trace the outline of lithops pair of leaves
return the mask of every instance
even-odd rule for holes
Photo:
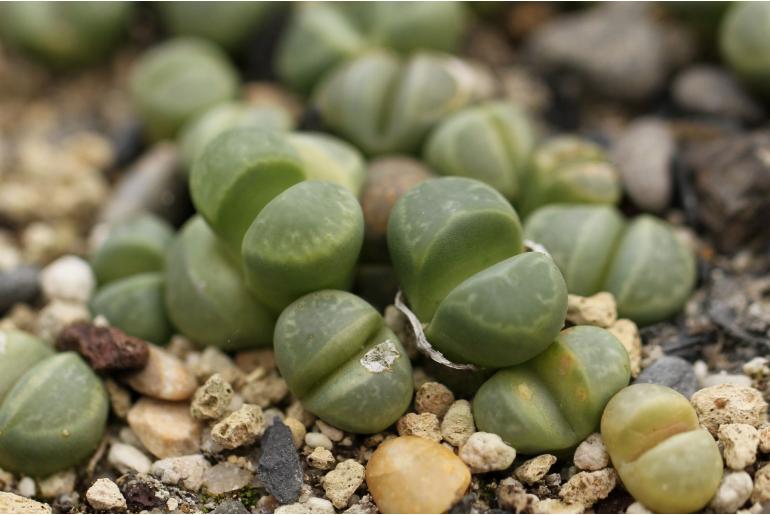
[[[770,96],[767,89],[770,85],[770,5],[765,2],[734,2],[722,21],[720,36],[720,44],[722,55],[735,72],[758,93],[764,96]]]
[[[120,328],[128,334],[161,345],[166,343],[172,334],[172,327],[167,317],[163,299],[164,282],[162,273],[165,267],[165,255],[173,237],[173,228],[165,221],[153,215],[142,214],[120,222],[111,227],[106,238],[91,258],[91,264],[100,286],[90,303],[93,314],[102,315],[113,325]]]
[[[451,52],[456,48],[465,30],[467,17],[463,4],[452,2],[379,2],[375,3],[349,2],[342,3],[314,2],[299,5],[295,10],[280,44],[277,55],[277,71],[286,84],[302,92],[309,92],[323,74],[345,60],[356,56],[373,47],[389,48],[400,52],[409,52],[421,49]]]
[[[614,466],[629,493],[647,508],[662,513],[689,513],[703,508],[715,494],[722,478],[723,466],[721,455],[716,443],[708,431],[700,427],[696,413],[689,401],[673,389],[655,384],[635,384],[622,390],[609,401],[601,420],[601,433]]]
[[[277,366],[292,392],[309,411],[340,429],[357,433],[374,433],[385,429],[396,421],[407,409],[412,399],[413,389],[411,365],[399,340],[372,306],[353,294],[334,290],[323,290],[301,297],[286,308],[279,318],[276,326],[274,343]]]
[[[601,328],[589,326],[576,326],[563,331],[547,349],[528,362],[499,371],[480,387],[473,401],[474,418],[480,430],[497,434],[523,454],[550,452],[562,453],[574,447],[596,430],[606,404],[616,392],[627,385],[630,377],[630,366],[627,351],[611,333]]]
[[[442,175],[463,176],[480,180],[495,188],[516,205],[524,216],[541,205],[560,202],[615,204],[620,196],[619,174],[609,163],[602,149],[591,142],[572,136],[560,136],[547,141],[536,148],[537,132],[525,113],[510,102],[493,101],[466,108],[444,119],[431,134],[425,146],[424,153],[426,162]]]
[[[352,284],[353,271],[363,240],[363,217],[356,195],[363,182],[363,161],[353,149],[331,137],[311,134],[286,134],[247,130],[234,130],[221,135],[208,146],[194,167],[190,182],[193,200],[199,212],[226,245],[234,258],[242,261],[246,282],[259,301],[278,313],[293,300],[306,293],[326,288],[347,289]]]
[[[695,283],[695,260],[691,251],[666,222],[645,214],[627,222],[614,207],[605,206],[553,205],[539,209],[529,217],[525,226],[525,237],[543,245],[551,255],[563,274],[570,292],[580,295],[589,295],[606,290],[615,296],[619,315],[631,319],[640,324],[651,324],[670,317],[679,311],[689,296]]]
[[[417,151],[429,130],[444,117],[482,98],[488,93],[486,80],[479,70],[465,62],[450,55],[420,52],[404,58],[394,53],[383,51],[375,51],[351,60],[339,66],[320,83],[314,93],[314,100],[325,124],[369,155]]]
[[[176,38],[163,43],[147,51],[137,63],[131,77],[130,90],[133,102],[142,120],[146,132],[154,139],[173,138],[185,124],[214,105],[234,99],[238,88],[238,77],[237,72],[224,53],[216,46],[204,40],[192,38]]]
[[[54,68],[62,69],[94,64],[107,56],[126,33],[133,13],[133,5],[129,2],[71,2],[65,3],[42,1],[40,2],[5,2],[0,8],[0,37],[3,41]]]
[[[405,194],[398,202],[391,213],[388,230],[388,244],[395,271],[412,310],[423,324],[427,324],[426,336],[430,343],[452,361],[491,367],[504,367],[524,362],[537,355],[552,343],[564,323],[568,291],[559,270],[548,256],[535,252],[520,254],[523,249],[520,223],[515,211],[502,195],[486,184],[471,179],[448,177],[425,181]]]
[[[0,331],[0,468],[14,472],[39,476],[45,476],[83,462],[97,447],[104,431],[108,413],[107,395],[100,380],[78,355],[70,352],[55,354],[49,345],[33,336],[19,331]]]

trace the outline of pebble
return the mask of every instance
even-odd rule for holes
[[[568,294],[568,304],[566,320],[575,325],[586,325],[597,326],[603,328],[607,328],[613,325],[617,319],[617,309],[614,296],[608,292],[600,292],[588,297],[584,297],[572,294]]]
[[[608,467],[610,459],[608,453],[601,436],[599,433],[593,433],[577,446],[573,459],[574,464],[578,469],[586,471],[596,471]]]
[[[630,365],[631,377],[636,378],[639,374],[641,370],[641,361],[642,349],[641,338],[638,327],[634,322],[628,319],[619,319],[607,329],[620,341],[628,353]]]
[[[187,365],[200,381],[205,381],[214,374],[218,374],[228,383],[235,386],[240,384],[244,378],[244,374],[235,364],[229,356],[219,349],[213,346],[208,346],[200,353],[194,353],[188,354],[187,361]]]
[[[217,495],[241,489],[250,484],[253,478],[253,473],[236,464],[224,461],[204,470],[202,485],[210,495]]]
[[[241,501],[236,499],[227,499],[221,502],[209,513],[222,514],[247,514],[251,513]]]
[[[305,426],[298,420],[292,417],[285,417],[283,420],[284,424],[289,428],[292,434],[292,439],[294,443],[295,447],[299,449],[304,443],[307,432]]]
[[[173,457],[162,459],[152,463],[151,470],[152,475],[158,478],[163,484],[180,486],[188,490],[197,491],[201,488],[205,474],[211,466],[202,454],[192,454],[192,455]]]
[[[123,376],[126,383],[134,390],[144,395],[157,399],[169,401],[180,401],[189,399],[194,393],[198,386],[196,379],[182,361],[164,350],[154,345],[149,345],[149,355],[146,366],[142,370]]]
[[[218,420],[223,417],[233,398],[234,393],[230,384],[224,380],[218,372],[209,377],[203,385],[196,390],[191,405],[191,415],[195,418],[201,420]]]
[[[579,504],[587,508],[591,507],[598,501],[606,498],[615,487],[617,483],[617,476],[615,470],[610,468],[606,468],[598,471],[588,472],[580,472],[571,477],[560,489],[559,494],[562,500],[570,504]]]
[[[612,147],[610,157],[619,170],[624,189],[638,207],[651,212],[662,212],[670,203],[672,192],[671,163],[676,150],[676,143],[673,135],[665,122],[654,118],[641,118],[630,124]]]
[[[332,442],[338,442],[342,441],[345,436],[344,432],[339,429],[328,424],[319,419],[316,421],[316,425],[322,434],[326,435]]]
[[[234,361],[236,366],[241,370],[247,374],[260,367],[269,372],[276,369],[274,350],[270,349],[254,349],[256,350],[242,351],[236,353]]]
[[[749,121],[755,121],[761,118],[763,114],[763,108],[743,88],[733,75],[719,67],[707,65],[694,65],[684,70],[675,77],[672,87],[672,94],[676,103],[686,111],[723,118],[732,118]]]
[[[468,468],[450,449],[428,439],[410,436],[387,439],[373,453],[366,467],[366,480],[369,491],[381,513],[444,513],[463,497],[470,484],[471,476]]]
[[[768,454],[770,451],[770,424],[763,424],[759,429],[759,448],[760,452]]]
[[[440,428],[443,439],[450,444],[456,447],[461,447],[475,431],[475,427],[470,403],[466,400],[456,400],[450,407],[442,420]]]
[[[83,356],[93,369],[98,372],[109,372],[140,369],[146,366],[149,358],[149,346],[145,341],[128,335],[116,327],[101,326],[81,321],[71,324],[62,330],[56,342],[56,346],[59,350],[68,351],[74,351]]]
[[[747,375],[754,379],[762,379],[770,376],[770,360],[767,358],[762,356],[758,356],[745,363],[742,368],[742,371]]]
[[[502,480],[499,484],[496,491],[498,505],[503,510],[513,513],[526,513],[531,511],[532,506],[536,503],[538,499],[535,495],[527,493],[525,488],[520,482],[513,478],[509,477]]]
[[[86,493],[86,499],[91,507],[98,511],[103,512],[115,510],[127,510],[127,505],[126,500],[117,485],[112,480],[105,478],[101,478],[96,480]]]
[[[331,440],[325,435],[321,433],[313,432],[308,432],[304,438],[305,444],[314,449],[320,447],[329,450],[333,449],[333,444]]]
[[[71,494],[74,490],[77,477],[74,469],[70,468],[51,475],[43,479],[38,480],[39,496],[46,499],[54,499],[60,496]]]
[[[140,399],[130,410],[127,417],[129,425],[146,449],[159,458],[166,458],[176,456],[182,456],[196,453],[200,449],[201,428],[198,422],[190,416],[188,404],[157,400],[144,397]]]
[[[34,302],[38,295],[39,291],[39,275],[40,271],[37,267],[22,265],[0,273],[0,315],[11,309],[16,304],[22,303],[27,304]]]
[[[558,499],[553,499],[549,498],[540,500],[534,505],[533,513],[544,514],[579,514],[584,512],[585,508],[581,503],[570,503],[564,502]]]
[[[625,514],[637,514],[642,515],[651,514],[652,512],[639,502],[634,502],[627,507]]]
[[[265,372],[264,369],[258,368],[247,376],[243,388],[239,391],[245,402],[258,405],[263,408],[273,405],[277,405],[285,398],[288,393],[288,387],[284,379],[274,374],[264,376]]]
[[[752,381],[750,377],[742,374],[729,374],[723,371],[717,373],[708,375],[702,379],[701,384],[702,387],[709,387],[724,384],[729,384],[746,387],[752,387]]]
[[[123,443],[115,442],[110,447],[107,458],[109,463],[117,470],[123,474],[131,472],[146,474],[150,472],[152,463],[148,457],[135,447]]]
[[[35,333],[41,338],[50,342],[55,342],[63,330],[74,322],[91,320],[91,314],[87,306],[83,304],[67,302],[56,300],[46,305],[38,314],[35,323]]]
[[[47,504],[38,502],[9,492],[0,492],[0,513],[9,514],[48,514],[52,513],[51,507]]]
[[[754,426],[746,424],[738,424],[733,423],[720,425],[718,432],[719,440],[723,446],[723,455],[726,465],[733,470],[741,470],[755,463],[757,456],[757,450],[759,442],[759,432]]]
[[[557,460],[556,456],[549,454],[542,454],[526,461],[515,469],[514,474],[518,480],[530,485],[539,481],[547,474],[551,467]]]
[[[459,454],[460,459],[468,465],[473,473],[482,473],[494,471],[504,470],[511,466],[516,456],[516,451],[512,447],[508,445],[496,434],[483,432],[477,432],[472,434],[464,444],[460,447]]]
[[[445,415],[455,400],[454,395],[447,387],[440,383],[429,381],[421,385],[415,392],[415,409],[418,414],[427,413],[431,413],[435,415],[440,419]]]
[[[407,413],[398,420],[396,425],[399,436],[416,436],[428,439],[436,442],[440,442],[442,438],[439,421],[436,415],[432,413],[424,413],[420,414],[414,413]]]
[[[289,504],[276,508],[274,512],[276,514],[332,514],[336,513],[335,509],[332,503],[326,499],[315,497],[311,497],[303,503],[297,503]]]
[[[226,449],[233,449],[254,443],[262,434],[265,430],[265,423],[262,410],[259,406],[249,404],[245,404],[236,411],[232,413],[212,427],[211,436],[215,443]]]
[[[28,476],[23,476],[19,481],[17,485],[17,489],[20,495],[30,498],[35,497],[37,492],[37,488],[35,482],[32,478]]]
[[[313,414],[306,410],[302,405],[300,401],[294,400],[289,406],[286,410],[286,416],[294,418],[300,421],[306,428],[311,426],[317,418]]]
[[[321,470],[331,470],[335,465],[336,461],[333,454],[328,450],[322,447],[317,447],[306,458],[307,463],[313,468]]]
[[[676,356],[663,356],[655,361],[649,366],[641,371],[634,383],[650,383],[663,385],[672,388],[688,398],[692,397],[698,388],[698,381],[692,366],[688,361]]]
[[[337,509],[343,509],[347,507],[350,498],[361,485],[363,483],[365,475],[365,467],[351,458],[340,463],[331,471],[324,476],[321,482],[327,497]]]
[[[755,472],[753,489],[750,498],[752,502],[757,503],[762,503],[762,504],[770,502],[770,464],[767,464]]]
[[[44,296],[48,301],[59,300],[84,304],[88,302],[96,286],[96,281],[90,265],[82,258],[72,255],[67,255],[57,259],[45,267],[40,273],[40,287]]]
[[[739,423],[759,427],[767,422],[768,406],[759,391],[754,388],[725,384],[705,388],[698,391],[692,396],[691,401],[698,415],[700,422],[710,431],[712,435],[717,436],[718,429],[721,424]]]
[[[275,421],[265,432],[261,442],[262,451],[258,464],[258,472],[259,478],[265,485],[266,490],[283,504],[297,502],[303,483],[303,470],[298,453],[293,441],[290,429],[283,422]]]
[[[716,493],[710,502],[709,507],[716,513],[734,513],[747,502],[753,491],[753,484],[751,476],[747,473],[743,471],[731,471],[725,473],[723,477]]]

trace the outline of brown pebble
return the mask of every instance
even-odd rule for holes
[[[56,347],[63,351],[75,351],[85,358],[94,370],[98,372],[106,372],[141,369],[147,364],[149,357],[149,351],[147,342],[126,334],[118,328],[97,326],[90,323],[80,321],[67,326],[60,334],[56,342]]]
[[[190,414],[189,403],[163,401],[147,398],[141,398],[130,410],[127,417],[129,425],[146,449],[159,458],[164,458],[198,453],[200,447],[201,429],[199,424]]]
[[[432,413],[439,418],[443,417],[455,400],[453,393],[447,387],[440,383],[428,381],[422,384],[417,390],[415,394],[415,409],[418,414],[423,413]]]
[[[400,436],[416,436],[428,439],[436,442],[440,442],[442,438],[439,422],[437,417],[432,413],[424,413],[420,414],[412,413],[407,413],[398,420],[396,427]]]

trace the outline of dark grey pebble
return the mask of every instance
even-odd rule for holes
[[[681,358],[673,356],[663,356],[641,372],[634,383],[647,383],[660,384],[675,389],[689,399],[698,389],[698,382],[694,372],[692,364]]]
[[[40,270],[36,267],[23,265],[0,274],[0,314],[4,313],[17,303],[31,303],[36,299],[39,293],[38,277]]]
[[[251,513],[246,507],[240,500],[234,499],[228,499],[219,503],[210,513],[223,514],[246,514]]]
[[[264,483],[267,490],[272,495],[282,504],[294,503],[299,497],[303,481],[303,471],[297,450],[294,445],[290,429],[282,421],[276,420],[266,429],[261,441],[262,452],[258,464],[258,477]]]

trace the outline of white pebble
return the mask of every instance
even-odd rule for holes
[[[108,462],[115,467],[116,470],[123,474],[131,472],[146,474],[150,472],[151,464],[151,460],[138,449],[128,444],[116,442],[111,445],[108,455]]]
[[[24,476],[18,483],[17,487],[19,494],[25,497],[31,498],[36,496],[36,485],[34,480],[30,477]]]
[[[95,279],[90,265],[83,259],[73,255],[68,255],[55,260],[42,270],[40,276],[40,283],[44,297],[48,300],[59,300],[84,304],[88,302],[95,287]]]
[[[86,498],[88,502],[96,511],[100,512],[114,510],[127,510],[127,504],[125,499],[116,484],[108,478],[102,478],[95,481],[93,485],[86,491]]]
[[[321,433],[314,432],[310,432],[305,435],[305,444],[314,449],[318,447],[324,448],[328,450],[333,450],[333,445],[331,439],[325,435]]]
[[[460,449],[459,456],[465,463],[471,467],[472,472],[477,473],[504,470],[511,466],[516,456],[516,451],[512,447],[508,445],[496,434],[483,432],[476,432],[470,436]]]
[[[750,475],[742,470],[735,472],[727,472],[723,477],[719,487],[715,495],[710,502],[709,506],[715,513],[734,513],[748,500],[751,495],[753,488],[753,483]]]
[[[600,470],[608,466],[609,462],[609,457],[607,450],[599,433],[593,433],[582,442],[575,451],[573,461],[576,467],[581,470],[592,471]]]

